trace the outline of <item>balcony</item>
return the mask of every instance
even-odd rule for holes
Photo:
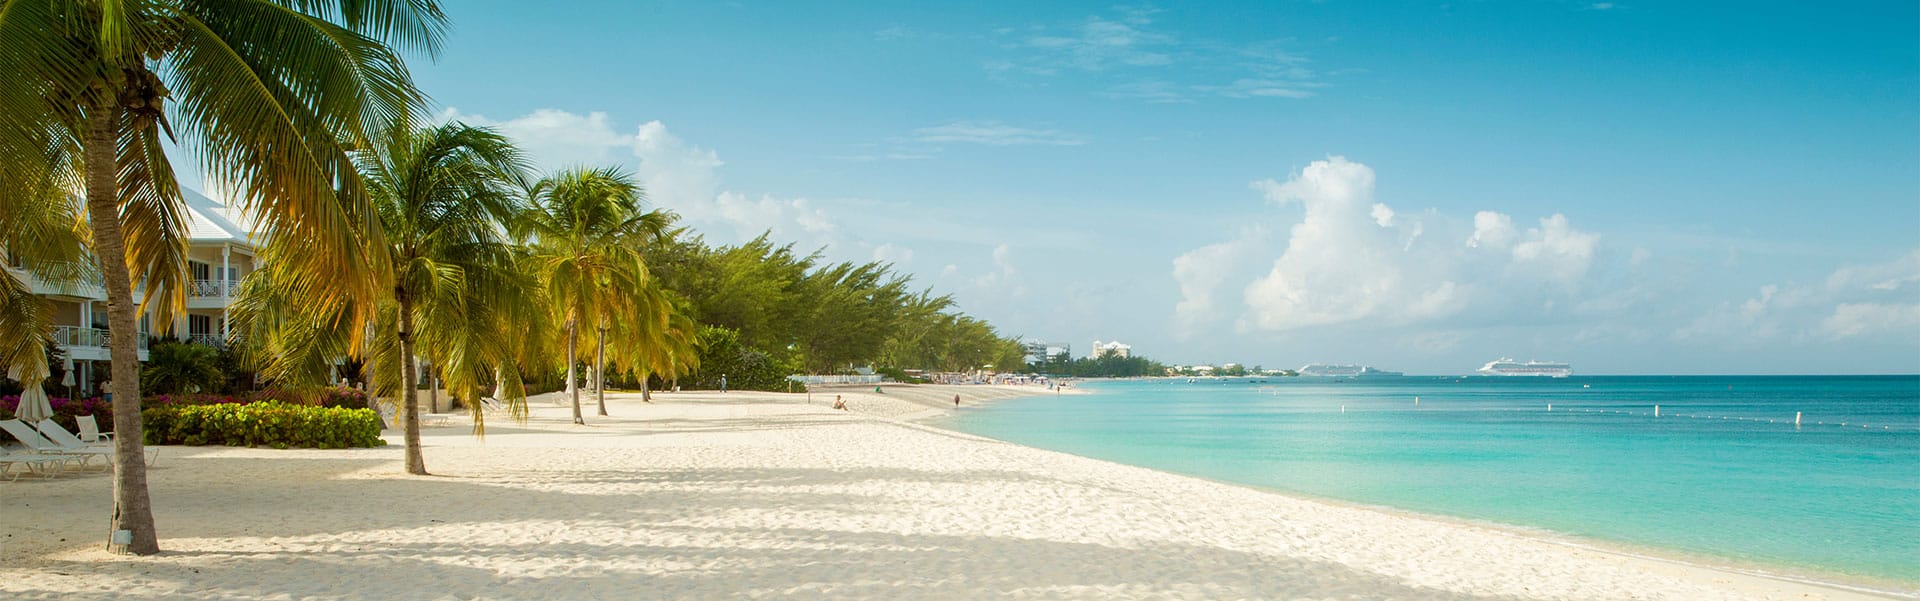
[[[225,280],[225,292],[223,292],[222,280],[194,279],[187,287],[188,297],[193,298],[206,298],[217,299],[224,298],[233,291],[237,291],[240,284],[239,280]]]
[[[36,295],[80,298],[105,300],[105,292],[98,274],[91,271],[92,267],[65,263],[55,263],[48,268],[57,272],[62,271],[81,275],[76,281],[61,283],[42,280],[24,267],[16,265],[5,267],[27,284],[29,289]]]
[[[222,336],[218,334],[196,333],[190,335],[188,339],[190,343],[204,346],[216,349],[224,349],[227,345],[227,340]]]
[[[108,330],[97,328],[69,326],[55,326],[53,333],[53,341],[59,346],[68,348],[75,347],[99,347],[104,348],[110,345],[111,336]],[[142,332],[138,339],[138,348],[145,351],[148,347],[148,337]]]

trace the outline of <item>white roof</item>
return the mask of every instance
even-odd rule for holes
[[[237,207],[230,207],[189,188],[182,186],[181,191],[187,211],[188,221],[187,225],[188,237],[191,242],[232,242],[251,245],[250,238],[252,220],[247,218]]]

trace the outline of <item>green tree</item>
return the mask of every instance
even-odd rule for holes
[[[312,1],[289,4],[260,0],[5,0],[0,10],[0,129],[0,190],[83,190],[92,244],[108,299],[111,369],[115,400],[114,510],[109,531],[131,531],[130,553],[158,552],[141,446],[135,300],[131,273],[143,274],[149,306],[165,310],[183,303],[184,206],[161,142],[175,133],[209,179],[230,185],[241,205],[259,218],[269,237],[300,237],[312,242],[308,260],[319,274],[341,275],[366,262],[349,241],[354,218],[369,218],[345,151],[369,139],[374,130],[421,108],[424,102],[391,44],[434,52],[445,28],[445,17],[431,0]],[[6,212],[22,201],[9,197]]]
[[[579,328],[596,328],[603,343],[611,324],[638,317],[634,296],[646,286],[647,270],[641,251],[649,238],[665,237],[675,217],[667,211],[642,211],[642,191],[631,175],[613,168],[565,170],[531,185],[528,195],[534,206],[514,222],[514,234],[532,247],[529,262],[556,319],[564,328],[567,382],[572,398],[574,423],[583,425],[576,375]],[[606,415],[603,389],[599,397],[599,415]]]
[[[268,268],[243,285],[242,320],[264,327],[258,333],[268,345],[266,372],[284,385],[310,389],[325,384],[325,367],[342,354],[371,358],[376,391],[398,397],[408,473],[427,474],[420,444],[415,357],[425,355],[445,371],[449,385],[469,399],[495,374],[516,378],[504,321],[498,315],[532,288],[518,274],[504,224],[521,210],[517,194],[528,167],[505,137],[489,130],[455,123],[425,128],[402,127],[389,130],[366,149],[354,153],[358,172],[372,203],[379,235],[357,241],[381,261],[347,279],[315,280],[299,269],[299,262],[276,260],[302,250],[293,240],[275,240],[268,246]]]
[[[149,360],[142,368],[140,376],[142,389],[156,393],[169,394],[182,394],[212,391],[222,386],[224,377],[219,368],[219,352],[211,347],[168,339],[151,347],[149,351]]]

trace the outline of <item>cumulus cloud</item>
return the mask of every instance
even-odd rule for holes
[[[1250,184],[1279,209],[1254,221],[1280,221],[1297,210],[1298,221],[1270,230],[1286,232],[1282,238],[1244,233],[1233,239],[1195,249],[1175,259],[1173,274],[1182,294],[1173,311],[1177,329],[1191,331],[1206,325],[1206,318],[1238,312],[1240,328],[1274,332],[1345,324],[1365,327],[1419,324],[1434,327],[1457,326],[1472,320],[1512,320],[1529,314],[1566,313],[1583,301],[1581,283],[1599,247],[1599,236],[1575,228],[1567,217],[1558,214],[1540,219],[1537,226],[1521,231],[1507,214],[1485,210],[1474,216],[1470,232],[1458,221],[1432,211],[1407,212],[1375,199],[1375,171],[1363,164],[1336,157],[1312,163],[1285,181],[1266,179]],[[1432,350],[1458,344],[1459,334],[1402,337],[1403,347]],[[1217,290],[1232,283],[1242,286],[1241,306],[1219,307]]]
[[[1254,182],[1253,187],[1263,192],[1268,200],[1283,205],[1299,204],[1305,212],[1300,222],[1291,228],[1285,251],[1273,262],[1269,272],[1246,286],[1247,323],[1260,330],[1282,330],[1374,319],[1395,323],[1425,320],[1458,311],[1469,292],[1447,277],[1429,254],[1408,251],[1398,229],[1392,227],[1392,208],[1372,202],[1376,174],[1367,166],[1338,157],[1315,162],[1284,183],[1271,179]]]
[[[1223,315],[1215,303],[1215,296],[1219,289],[1231,276],[1241,271],[1264,250],[1267,232],[1263,227],[1248,227],[1237,239],[1205,246],[1185,253],[1173,260],[1173,276],[1180,288],[1181,300],[1174,306],[1175,334],[1183,338],[1190,337],[1202,326],[1219,320]]]

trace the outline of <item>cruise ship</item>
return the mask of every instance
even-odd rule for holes
[[[1313,363],[1303,366],[1298,371],[1299,376],[1332,377],[1346,377],[1350,378],[1364,377],[1399,376],[1405,375],[1399,372],[1380,370],[1369,366]]]
[[[1565,377],[1571,375],[1572,371],[1569,364],[1562,362],[1536,361],[1532,360],[1521,362],[1505,357],[1486,363],[1478,372],[1483,375],[1498,376],[1532,376]]]

